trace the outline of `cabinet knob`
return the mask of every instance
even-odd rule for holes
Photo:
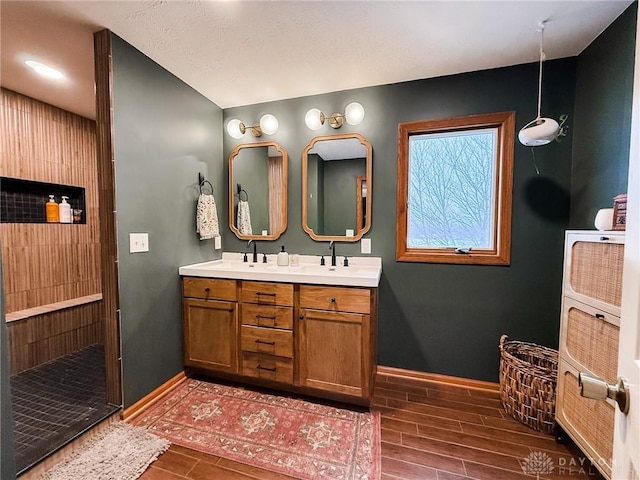
[[[336,298],[331,298],[330,302],[331,301],[333,303],[337,302],[336,301]]]
[[[299,318],[301,320],[305,319],[304,318],[304,315],[300,315]]]
[[[210,288],[208,287],[207,287],[203,290],[208,293],[210,292]]]

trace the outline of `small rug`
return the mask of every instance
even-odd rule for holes
[[[380,479],[380,418],[378,412],[357,412],[286,397],[260,393],[249,390],[188,379],[167,396],[164,401],[153,406],[132,422],[137,425],[144,426],[154,433],[167,439],[171,442],[192,449],[305,480],[324,478],[349,480]]]
[[[168,449],[170,444],[167,440],[153,435],[143,428],[137,427],[120,422],[115,422],[91,438],[77,450],[40,477],[40,480],[134,480],[140,477],[149,465],[162,453]]]

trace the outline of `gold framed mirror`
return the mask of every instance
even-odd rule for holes
[[[240,240],[277,240],[287,227],[288,154],[282,146],[273,141],[238,145],[229,156],[229,227]]]
[[[364,137],[356,133],[314,137],[302,152],[302,226],[312,239],[319,241],[356,242],[371,228],[372,146]]]

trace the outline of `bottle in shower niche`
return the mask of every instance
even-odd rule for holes
[[[46,223],[59,223],[59,205],[55,202],[54,195],[49,195],[49,199],[45,205],[46,211]]]
[[[58,205],[59,209],[59,219],[60,223],[72,223],[71,206],[67,202],[68,196],[62,196],[62,202]]]

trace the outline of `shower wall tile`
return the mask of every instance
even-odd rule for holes
[[[7,322],[7,336],[9,355],[9,366],[10,376],[57,358],[77,351],[92,344],[103,343],[103,324],[101,320],[101,300],[39,315],[34,315],[24,319]]]
[[[96,125],[94,121],[40,102],[6,89],[0,89],[0,176],[65,185],[74,185],[85,189],[85,212],[86,224],[50,224],[4,223],[0,224],[6,314],[101,292],[100,239],[98,216]]]

